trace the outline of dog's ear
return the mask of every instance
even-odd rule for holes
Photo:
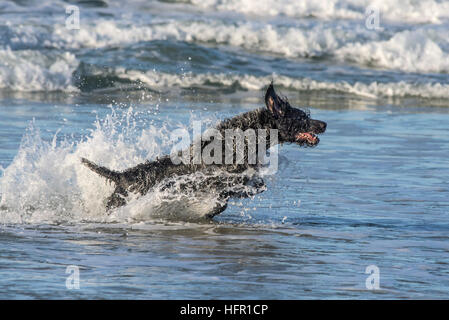
[[[278,96],[274,90],[273,83],[271,83],[268,88],[265,95],[265,102],[267,107],[274,115],[281,116],[284,114],[283,108],[284,106],[284,101]]]

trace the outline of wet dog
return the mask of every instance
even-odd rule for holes
[[[209,214],[210,218],[226,209],[228,199],[232,197],[248,197],[263,191],[265,186],[263,180],[247,174],[248,169],[258,170],[261,164],[250,160],[246,153],[240,161],[225,161],[226,152],[222,152],[222,162],[209,163],[203,160],[193,161],[194,153],[189,151],[189,158],[185,161],[175,164],[172,156],[168,155],[151,162],[147,162],[121,172],[116,171],[97,165],[86,159],[82,158],[82,163],[101,176],[114,183],[116,187],[112,195],[107,199],[106,208],[110,210],[125,205],[127,196],[131,193],[144,195],[156,185],[170,178],[191,174],[197,172],[204,172],[206,177],[201,183],[193,185],[188,183],[182,187],[201,189],[216,193],[220,200],[215,209]],[[301,146],[316,146],[319,142],[317,135],[326,132],[326,122],[312,119],[309,114],[302,110],[291,106],[286,98],[282,98],[277,95],[271,83],[265,93],[265,101],[266,107],[248,112],[223,121],[214,128],[224,137],[228,129],[246,131],[250,128],[259,134],[264,132],[265,140],[262,150],[268,150],[274,143],[294,143]],[[200,152],[210,148],[211,139],[199,142]],[[239,188],[233,189],[233,185],[252,185],[251,191]],[[276,139],[271,139],[274,132],[278,133]],[[196,144],[192,144],[189,149],[193,151]],[[234,154],[231,159],[236,160],[238,155]],[[257,144],[256,150],[262,146]]]

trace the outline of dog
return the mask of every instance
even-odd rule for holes
[[[172,157],[168,155],[151,162],[148,161],[121,172],[115,171],[96,164],[84,158],[81,159],[82,163],[96,173],[115,184],[115,189],[112,195],[107,199],[106,206],[107,211],[125,205],[127,196],[131,193],[144,195],[157,185],[167,188],[173,182],[171,178],[187,175],[198,172],[205,173],[205,178],[198,184],[186,183],[181,187],[216,192],[220,201],[208,216],[210,218],[226,210],[228,200],[233,197],[245,198],[261,192],[267,188],[261,178],[247,173],[249,168],[256,172],[260,167],[260,163],[251,163],[247,155],[238,163],[227,164],[225,160],[220,163],[207,164],[200,158],[200,162],[188,161],[175,164]],[[277,95],[271,82],[265,94],[265,108],[258,109],[244,113],[223,121],[216,126],[216,130],[223,136],[228,129],[239,129],[243,131],[250,129],[260,132],[265,132],[266,140],[265,151],[273,145],[270,135],[273,129],[277,130],[277,138],[273,144],[293,143],[302,146],[315,147],[319,142],[317,135],[324,133],[327,126],[326,122],[312,119],[308,113],[300,109],[292,107],[286,98],[282,98]],[[211,141],[200,141],[201,152],[210,145]],[[242,186],[251,186],[250,190],[243,188],[232,188],[237,185]],[[193,151],[194,143],[188,148]],[[171,181],[164,185],[163,181]],[[237,157],[234,153],[233,160]],[[187,160],[192,160],[192,156]],[[223,151],[223,160],[225,156]]]

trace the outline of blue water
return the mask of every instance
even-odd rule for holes
[[[410,12],[421,10],[420,18],[381,1],[384,14],[383,31],[366,30],[363,19],[364,5],[340,1],[332,8],[329,2],[317,7],[306,1],[303,8],[286,1],[266,12],[263,2],[210,1],[206,3],[133,2],[125,9],[114,1],[94,2],[80,7],[81,19],[80,30],[66,30],[64,24],[66,2],[52,1],[36,2],[6,2],[0,6],[0,143],[0,263],[0,299],[311,299],[424,299],[449,297],[449,161],[449,64],[448,16],[444,14],[445,2],[431,1],[442,10],[427,12],[425,8],[411,7]],[[308,109],[313,117],[327,122],[328,128],[317,148],[303,148],[293,145],[281,145],[278,173],[266,179],[268,190],[252,199],[232,200],[227,210],[210,221],[189,222],[135,214],[148,211],[145,201],[130,203],[124,212],[109,220],[101,201],[110,194],[110,186],[81,166],[79,158],[85,156],[120,170],[170,151],[169,132],[178,127],[190,128],[193,118],[209,123],[263,106],[263,90],[271,80],[292,105]],[[366,285],[366,268],[372,264],[380,268],[379,288],[371,291]],[[79,289],[67,289],[67,266],[79,267]]]

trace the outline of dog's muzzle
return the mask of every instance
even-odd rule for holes
[[[299,133],[295,135],[296,142],[301,143],[305,143],[310,146],[314,146],[318,144],[319,143],[319,139],[315,134],[311,132],[306,132],[308,133]]]

